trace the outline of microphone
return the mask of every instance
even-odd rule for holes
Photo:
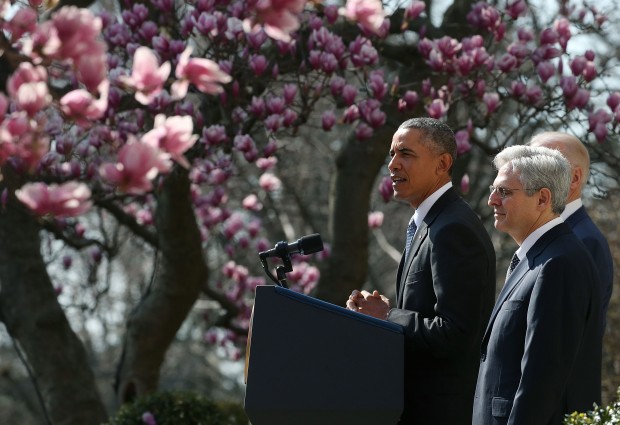
[[[283,241],[277,243],[273,249],[272,249],[258,253],[261,259],[274,256],[282,257],[297,253],[300,253],[305,255],[315,253],[323,250],[323,243],[320,234],[316,233],[311,235],[304,236],[293,243],[287,243]]]

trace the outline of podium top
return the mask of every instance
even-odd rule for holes
[[[353,311],[347,309],[343,307],[320,300],[291,290],[280,286],[272,285],[261,285],[256,287],[257,291],[272,288],[276,294],[287,297],[301,303],[309,304],[316,308],[318,308],[332,312],[336,314],[343,315],[355,320],[390,331],[400,334],[404,334],[404,329],[401,325],[376,318]]]

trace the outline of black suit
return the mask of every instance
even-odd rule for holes
[[[450,425],[469,424],[477,372],[480,341],[493,304],[495,292],[495,253],[489,237],[478,217],[471,208],[451,187],[431,208],[417,231],[408,257],[401,259],[397,281],[397,303],[388,316],[388,320],[404,326],[406,337],[405,378],[405,409],[400,424],[431,425]]]
[[[548,230],[532,247],[507,279],[494,308],[482,342],[480,368],[474,404],[473,425],[561,425],[564,413],[591,410],[594,402],[600,403],[601,392],[601,341],[599,329],[600,298],[597,273],[593,261],[568,225],[562,223]]]
[[[601,288],[600,292],[602,305],[601,312],[601,334],[605,331],[607,310],[611,296],[613,287],[613,261],[608,243],[604,236],[588,215],[586,209],[582,206],[569,216],[565,221],[572,229],[576,236],[582,241],[593,258],[599,273]]]

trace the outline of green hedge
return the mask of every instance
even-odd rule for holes
[[[604,407],[594,406],[593,410],[586,413],[581,413],[575,412],[570,415],[567,415],[564,424],[567,425],[615,425],[620,424],[620,388],[619,388],[616,395],[616,400],[611,404]]]
[[[138,399],[133,404],[124,405],[106,425],[248,425],[248,420],[243,409],[239,404],[226,402],[214,402],[206,398],[191,392],[163,392],[154,394]]]

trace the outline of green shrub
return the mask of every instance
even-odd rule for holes
[[[227,402],[216,403],[192,392],[162,392],[143,397],[130,404],[123,406],[111,420],[106,425],[248,425],[248,420],[242,408],[239,404]]]
[[[593,410],[586,413],[575,412],[565,417],[564,425],[615,425],[620,424],[620,387],[617,392],[616,399],[610,406],[600,407],[595,405]]]

